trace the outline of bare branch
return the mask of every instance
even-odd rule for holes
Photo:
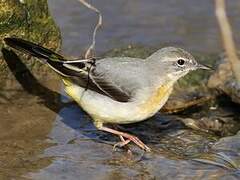
[[[230,24],[226,14],[225,0],[215,0],[216,9],[215,10],[216,15],[220,28],[221,31],[224,48],[228,57],[229,62],[230,62],[233,73],[238,82],[240,83],[240,62],[237,55],[236,48],[234,42]]]
[[[85,54],[85,59],[87,59],[91,57],[91,53],[93,53],[95,47],[96,41],[96,36],[97,30],[101,27],[102,23],[102,15],[100,11],[96,8],[84,0],[77,0],[80,2],[88,8],[94,11],[98,14],[98,22],[95,27],[93,33],[92,42],[88,49],[87,50]]]

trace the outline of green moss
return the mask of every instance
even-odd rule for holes
[[[47,3],[47,0],[25,0],[23,4],[19,1],[13,0],[9,0],[5,1],[1,1],[0,4],[0,49],[5,46],[3,42],[4,37],[14,36],[35,42],[51,49],[55,50],[59,50],[61,43],[60,32],[58,28],[55,24],[52,18],[49,14]],[[29,68],[30,68],[34,71],[40,71],[43,66],[38,62],[32,59],[28,56],[24,56],[20,54],[22,58]],[[8,73],[7,65],[1,57],[0,62],[0,70],[1,75]]]
[[[0,48],[9,48],[4,44],[3,39],[6,37],[17,37],[25,39],[36,43],[56,51],[60,50],[61,42],[61,38],[59,29],[54,22],[48,10],[47,0],[24,0],[24,3],[22,3],[18,0],[7,0],[3,1],[0,1]],[[53,72],[49,68],[30,56],[21,53],[17,51],[15,51],[26,66],[27,67],[18,66],[16,65],[15,69],[10,71],[6,62],[2,56],[2,51],[0,51],[0,74],[1,78],[0,85],[0,90],[15,88],[19,88],[19,85],[15,79],[14,75],[19,74],[25,75],[26,68],[30,69],[32,74],[39,80],[48,80],[51,75],[51,77],[55,77]],[[45,76],[49,74],[50,76]]]

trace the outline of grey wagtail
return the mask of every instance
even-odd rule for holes
[[[130,142],[133,142],[145,151],[150,151],[150,148],[145,145],[140,139],[130,134],[106,127],[104,124],[127,124],[142,121],[152,116],[159,111],[161,107],[165,104],[172,91],[174,83],[180,78],[184,76],[190,71],[198,69],[210,69],[198,63],[191,54],[180,48],[170,47],[163,48],[157,51],[145,59],[125,57],[106,58],[97,60],[91,59],[69,60],[58,54],[50,50],[28,41],[17,38],[4,38],[5,43],[11,47],[31,55],[38,58],[43,59],[46,64],[62,77],[66,93],[76,101],[91,117],[97,129],[118,135],[121,141],[116,144],[122,147]]]

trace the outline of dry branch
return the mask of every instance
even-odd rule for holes
[[[84,0],[77,0],[80,2],[88,8],[92,10],[98,14],[98,22],[95,27],[93,33],[92,42],[88,49],[87,50],[85,54],[85,59],[87,59],[91,57],[95,47],[96,42],[95,38],[96,40],[96,35],[97,31],[100,27],[102,24],[102,15],[100,11],[96,8]]]
[[[220,27],[223,43],[224,48],[226,52],[229,62],[230,62],[233,73],[238,82],[240,83],[240,62],[237,55],[236,48],[234,42],[230,24],[226,14],[226,11],[225,0],[215,0],[216,9],[215,10],[216,16]]]

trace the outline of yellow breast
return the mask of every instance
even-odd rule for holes
[[[173,87],[172,83],[167,83],[169,84],[162,85],[158,88],[156,90],[144,103],[140,105],[140,112],[146,114],[146,116],[150,116],[149,117],[155,114],[166,102],[172,91]]]
[[[158,88],[150,95],[143,94],[145,101],[141,101],[141,104],[139,101],[126,103],[122,103],[115,101],[110,98],[105,98],[100,95],[91,93],[91,91],[85,91],[85,89],[74,85],[68,79],[64,78],[65,90],[69,96],[70,96],[87,112],[91,115],[94,120],[100,120],[104,123],[112,123],[125,124],[137,122],[144,120],[154,115],[166,102],[168,98],[172,91],[172,87],[173,83],[169,83],[162,85]]]

